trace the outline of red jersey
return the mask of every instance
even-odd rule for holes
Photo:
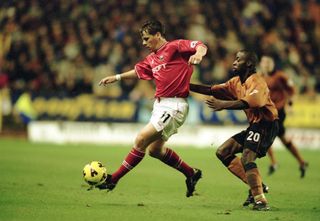
[[[278,110],[284,108],[290,98],[294,93],[294,89],[293,84],[285,73],[281,71],[277,71],[271,75],[269,75],[265,76],[266,81],[268,86],[269,87],[272,101],[274,102]]]
[[[135,65],[135,70],[139,78],[145,80],[150,80],[154,79],[156,87],[155,97],[187,97],[189,93],[189,86],[190,80],[193,70],[193,66],[188,64],[189,57],[196,53],[196,48],[200,45],[206,47],[203,43],[199,41],[195,41],[187,40],[180,39],[165,43],[164,45],[155,52],[153,52],[146,57],[146,58]]]
[[[278,113],[276,109],[275,104],[271,101],[269,90],[265,81],[263,77],[259,74],[253,74],[248,77],[244,83],[242,84],[239,76],[234,77],[228,81],[226,83],[212,86],[211,89],[212,93],[216,98],[230,100],[236,100],[240,99],[248,103],[249,107],[244,110],[249,122],[252,123],[260,122],[262,120],[268,121],[272,121],[278,118]]]

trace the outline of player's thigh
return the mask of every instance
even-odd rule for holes
[[[232,137],[227,140],[221,145],[218,148],[216,152],[217,155],[226,157],[227,156],[235,154],[242,152],[243,149],[241,144],[236,141],[233,137]]]
[[[161,139],[161,131],[157,131],[155,127],[150,123],[149,122],[146,126],[141,129],[137,136],[135,140],[135,144],[136,148],[143,150],[145,150],[149,144],[155,141],[156,140]]]
[[[281,137],[285,135],[286,130],[284,124],[286,116],[285,110],[284,109],[280,109],[278,112],[279,116],[279,122],[278,120],[279,125],[279,129],[278,136]]]
[[[245,148],[243,151],[241,158],[242,164],[245,165],[251,162],[254,162],[255,161],[257,157],[257,153],[251,150],[252,149]]]

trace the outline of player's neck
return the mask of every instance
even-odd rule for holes
[[[256,71],[255,70],[251,70],[249,71],[248,71],[244,74],[239,76],[240,78],[240,80],[242,84],[252,75],[256,73]]]
[[[275,74],[276,72],[276,70],[274,70],[270,72],[269,71],[268,75],[271,76]]]
[[[156,51],[157,51],[164,46],[167,42],[167,40],[163,38],[161,38],[158,43],[157,46]]]

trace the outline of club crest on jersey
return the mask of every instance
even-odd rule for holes
[[[164,56],[162,55],[159,56],[160,61],[163,61],[164,60]]]
[[[259,92],[259,91],[255,89],[250,93],[248,94],[251,95],[255,94]]]

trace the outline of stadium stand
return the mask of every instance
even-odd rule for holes
[[[275,1],[251,1],[247,0],[225,1],[195,0],[191,1],[167,0],[161,1],[139,0],[128,0],[124,1],[110,0],[57,1],[23,0],[19,1],[0,1],[0,88],[9,91],[12,107],[23,92],[44,96],[75,97],[85,93],[100,97],[120,98],[136,101],[146,98],[152,98],[153,90],[149,82],[132,80],[122,81],[109,87],[98,87],[97,82],[108,73],[126,71],[148,52],[140,46],[141,40],[137,30],[142,22],[154,16],[166,25],[168,40],[179,38],[198,39],[209,45],[209,52],[200,66],[196,68],[192,81],[207,84],[224,82],[231,73],[230,66],[237,49],[246,48],[255,50],[259,56],[269,54],[276,58],[276,66],[289,74],[295,83],[298,92],[311,99],[320,92],[320,41],[320,4],[319,0]]]

